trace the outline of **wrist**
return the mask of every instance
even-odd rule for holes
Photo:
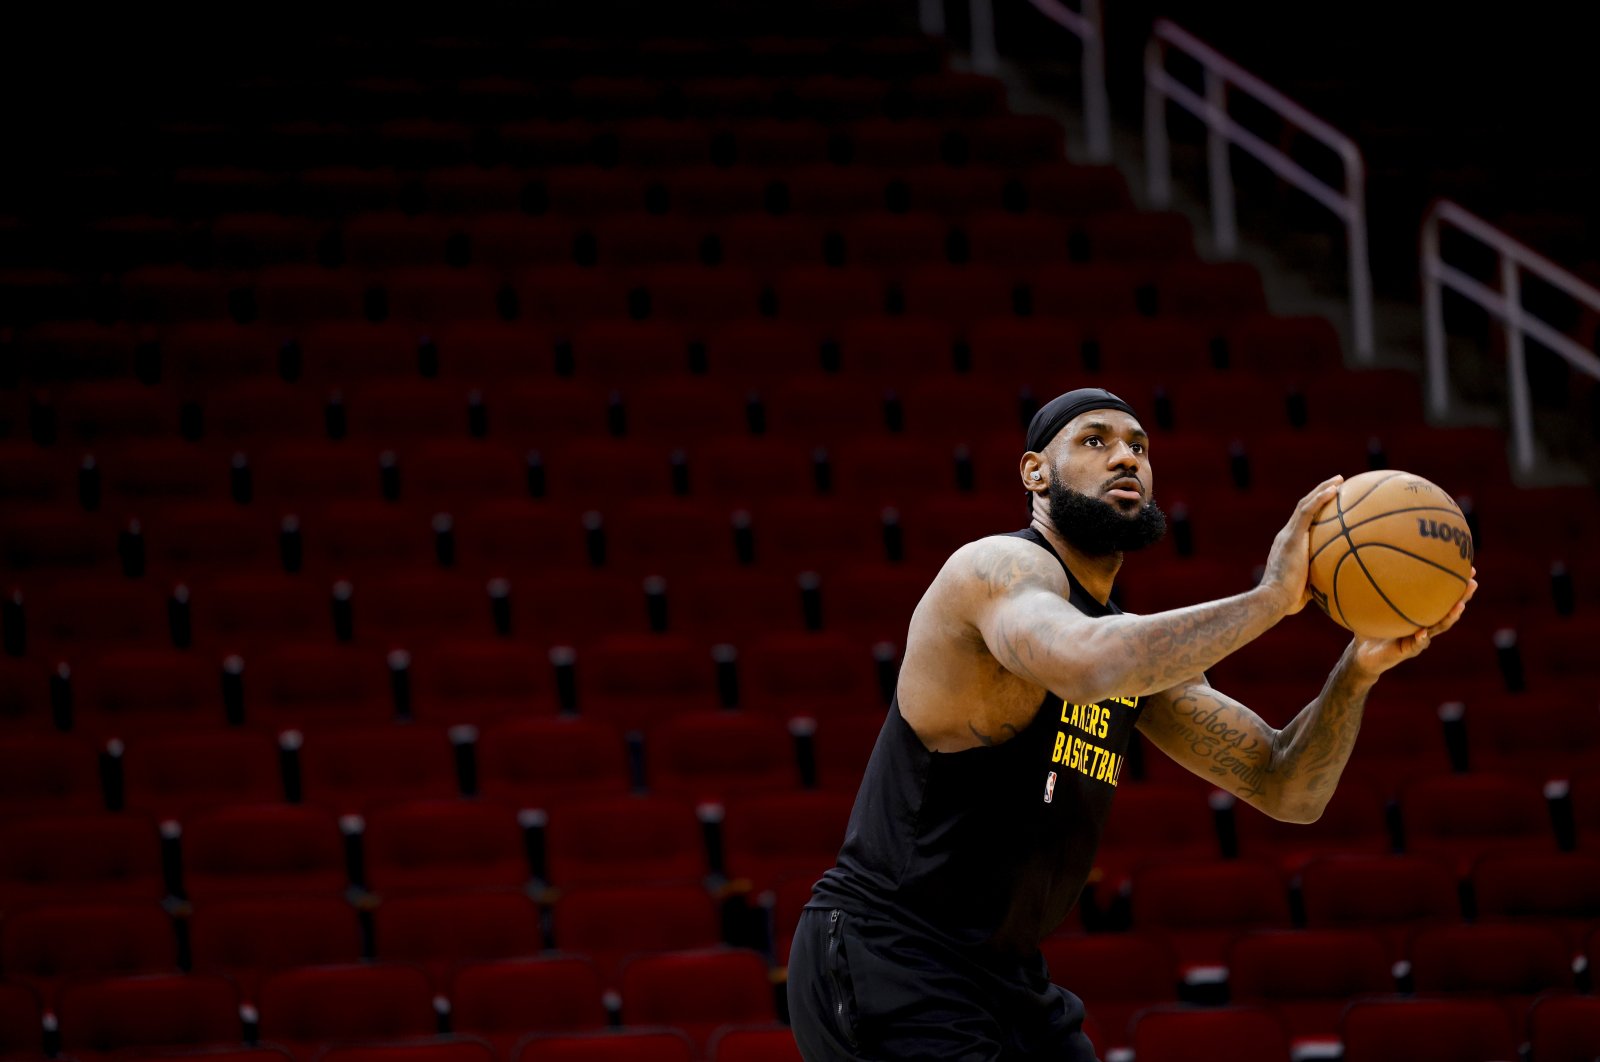
[[[1340,669],[1353,681],[1369,686],[1375,683],[1386,668],[1376,667],[1365,661],[1363,654],[1359,652],[1359,638],[1353,638],[1339,664]]]
[[[1276,623],[1294,612],[1299,601],[1299,595],[1293,594],[1285,587],[1278,583],[1264,581],[1251,592],[1260,596],[1270,609],[1272,622]]]

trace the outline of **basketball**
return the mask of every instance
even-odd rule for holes
[[[1400,638],[1440,622],[1465,592],[1474,557],[1473,539],[1459,507],[1445,491],[1422,477],[1398,470],[1375,470],[1349,478],[1315,516],[1311,530],[1310,582],[1315,601],[1338,623],[1362,637]]]

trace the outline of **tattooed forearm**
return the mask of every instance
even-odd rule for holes
[[[1348,648],[1324,685],[1323,691],[1276,735],[1273,742],[1272,770],[1281,783],[1284,817],[1304,822],[1315,818],[1326,804],[1352,751],[1364,713],[1364,705],[1374,679],[1354,668]]]
[[[1266,631],[1281,618],[1282,610],[1276,599],[1258,590],[1213,602],[1146,616],[1122,616],[1095,622],[1088,636],[1099,659],[1105,660],[1114,673],[1103,678],[1109,683],[1106,693],[1144,696],[1168,689],[1207,669]]]
[[[1193,771],[1278,819],[1300,822],[1314,821],[1322,812],[1353,749],[1372,677],[1354,668],[1348,649],[1318,696],[1281,730],[1274,730],[1254,712],[1196,678],[1154,698],[1139,720],[1140,729],[1166,753]]]

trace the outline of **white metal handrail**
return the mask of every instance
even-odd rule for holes
[[[1507,381],[1514,460],[1519,474],[1533,471],[1537,458],[1533,433],[1531,392],[1527,376],[1524,340],[1530,336],[1588,374],[1600,380],[1600,357],[1530,312],[1521,303],[1521,281],[1524,271],[1600,313],[1600,291],[1454,202],[1440,199],[1427,211],[1422,224],[1420,243],[1429,410],[1438,417],[1449,412],[1449,384],[1442,297],[1446,286],[1476,303],[1499,321],[1506,331]],[[1440,230],[1447,225],[1496,252],[1499,291],[1444,262],[1440,250]]]
[[[1233,255],[1237,248],[1237,229],[1229,144],[1238,145],[1283,179],[1324,206],[1344,223],[1347,237],[1350,294],[1354,348],[1359,361],[1370,362],[1374,356],[1372,294],[1365,201],[1365,164],[1361,151],[1351,139],[1166,18],[1157,20],[1145,53],[1145,137],[1148,196],[1153,206],[1166,207],[1171,203],[1171,169],[1165,105],[1169,99],[1205,122],[1214,242],[1220,255]],[[1242,126],[1227,111],[1229,88],[1243,92],[1337,153],[1344,167],[1343,187],[1336,187],[1321,180],[1287,154]],[[1182,53],[1202,66],[1204,83],[1203,96],[1170,74],[1165,66],[1168,49]]]
[[[1081,74],[1086,155],[1090,162],[1106,163],[1111,161],[1110,118],[1105,73],[1105,49],[1100,0],[1080,0],[1081,11],[1074,11],[1058,0],[1027,0],[1040,13],[1077,37],[1082,45]],[[969,0],[972,65],[978,73],[993,74],[998,70],[998,54],[995,41],[992,0]],[[936,2],[925,0],[921,6],[923,29],[930,33],[935,25],[942,33],[943,23],[942,7],[935,13]]]

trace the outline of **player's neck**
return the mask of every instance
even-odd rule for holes
[[[1031,525],[1046,537],[1067,568],[1072,578],[1088,594],[1103,605],[1109,601],[1114,581],[1123,560],[1122,552],[1106,554],[1090,554],[1078,548],[1066,540],[1046,517],[1036,514]]]

